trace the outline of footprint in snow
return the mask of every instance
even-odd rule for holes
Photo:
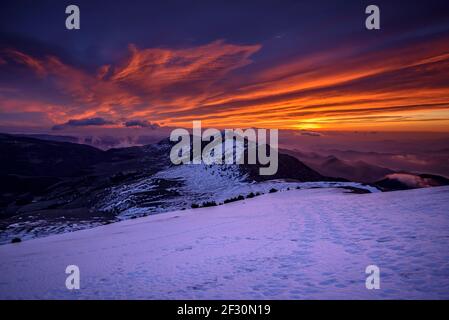
[[[192,250],[194,248],[191,246],[185,246],[183,247],[179,247],[175,249],[176,251],[180,252],[188,250]]]

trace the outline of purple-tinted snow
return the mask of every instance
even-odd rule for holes
[[[365,194],[349,194],[340,189],[321,189],[297,190],[266,195],[217,207],[180,211],[121,222],[92,229],[48,237],[0,247],[0,298],[78,298],[197,299],[352,299],[357,298],[380,299],[400,298],[411,299],[449,298],[449,186],[407,191]],[[81,272],[81,290],[70,291],[65,288],[65,267],[73,264],[78,265]],[[368,291],[365,286],[365,267],[371,264],[379,266],[381,273],[381,289]]]

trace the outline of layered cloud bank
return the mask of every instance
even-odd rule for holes
[[[193,119],[201,119],[209,126],[257,126],[295,129],[371,127],[428,128],[434,126],[441,128],[449,123],[448,107],[449,95],[449,39],[439,39],[427,43],[363,54],[356,52],[361,48],[352,48],[298,58],[242,73],[249,64],[258,65],[250,58],[263,48],[259,45],[235,45],[220,41],[201,46],[184,49],[139,49],[131,44],[128,57],[114,65],[105,65],[92,72],[68,64],[55,56],[37,57],[11,48],[1,51],[1,68],[14,70],[18,76],[36,82],[43,90],[38,94],[22,86],[2,87],[0,91],[2,99],[1,112],[10,116],[3,119],[6,124],[54,123],[59,130],[67,126],[96,125],[117,125],[120,119],[127,119],[128,126],[138,119],[134,124],[143,127],[150,121],[163,125],[188,126]]]
[[[336,4],[329,1],[310,1],[275,3],[242,4],[199,2],[195,6],[182,2],[176,4],[142,3],[131,5],[126,1],[117,1],[106,10],[99,3],[79,1],[83,9],[83,29],[72,32],[65,30],[55,17],[61,14],[57,5],[42,3],[30,4],[29,10],[22,10],[13,2],[2,9],[0,44],[0,128],[13,127],[17,128],[36,127],[63,130],[100,127],[153,129],[158,127],[190,127],[193,120],[201,120],[206,127],[257,127],[306,130],[449,131],[449,27],[446,13],[449,8],[447,1],[433,0],[431,5],[415,2],[405,9],[402,4],[379,0],[382,14],[381,30],[367,31],[364,24],[365,8],[359,3]],[[42,16],[29,16],[28,12],[40,12]]]

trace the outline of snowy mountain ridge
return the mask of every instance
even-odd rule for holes
[[[159,172],[150,178],[146,178],[131,184],[122,185],[111,189],[108,197],[100,203],[99,210],[119,212],[120,219],[136,216],[146,215],[150,212],[157,213],[189,208],[194,204],[200,204],[204,202],[214,202],[221,205],[225,200],[241,196],[246,197],[249,193],[258,194],[266,194],[272,189],[283,191],[291,189],[326,188],[333,187],[362,189],[366,192],[380,192],[377,188],[359,183],[351,182],[320,181],[314,182],[288,182],[282,179],[263,181],[259,182],[248,180],[248,174],[238,165],[208,165],[202,164],[196,165],[184,165],[172,166]],[[165,190],[173,193],[164,195],[164,201],[160,202],[161,197],[159,193],[152,195],[147,194],[153,190],[159,190],[162,183],[173,186]],[[143,203],[138,198],[144,193],[148,202]],[[148,201],[153,196],[153,201]]]
[[[273,176],[259,176],[260,164],[214,165],[197,164],[173,165],[170,161],[170,151],[175,143],[167,139],[150,145],[104,151],[88,146],[65,142],[51,141],[12,135],[0,135],[0,147],[10,150],[8,156],[2,158],[3,165],[0,199],[0,244],[9,242],[16,238],[24,240],[87,228],[131,218],[181,209],[186,209],[206,203],[210,205],[223,203],[227,200],[267,193],[273,188],[280,191],[291,188],[342,187],[373,192],[377,188],[325,177],[305,165],[294,157],[280,153],[278,172]],[[233,151],[239,159],[247,149],[249,144],[236,142],[232,148],[225,148],[225,155]]]

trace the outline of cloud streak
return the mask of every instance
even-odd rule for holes
[[[52,127],[52,130],[60,130],[64,129],[68,127],[78,127],[95,126],[99,126],[112,125],[115,123],[112,121],[106,120],[102,118],[89,118],[87,119],[73,119],[63,124],[56,125]]]
[[[146,120],[132,120],[124,122],[124,126],[127,127],[137,127],[155,129],[161,126],[157,125],[159,124],[154,124]]]
[[[256,54],[265,50],[261,44],[245,45],[230,44],[220,40],[204,45],[181,49],[159,48],[140,49],[130,44],[128,56],[115,64],[99,66],[94,73],[64,62],[57,56],[36,57],[12,48],[0,52],[0,69],[7,66],[19,73],[31,72],[36,81],[44,81],[66,99],[64,103],[47,105],[42,101],[32,101],[56,123],[63,123],[62,127],[82,125],[106,125],[102,124],[85,124],[87,120],[108,118],[117,122],[121,119],[150,119],[146,120],[129,120],[122,123],[126,127],[153,127],[160,123],[170,126],[190,126],[192,120],[203,120],[205,126],[224,127],[260,127],[290,129],[358,129],[362,128],[391,129],[398,123],[402,123],[401,128],[420,129],[449,128],[449,38],[441,38],[378,50],[370,50],[355,44],[330,52],[291,57],[288,61],[276,61],[269,64],[257,64]],[[0,113],[15,110],[37,112],[30,108],[30,100],[25,91],[22,98],[12,97],[5,90],[0,92],[3,103],[0,107]]]

